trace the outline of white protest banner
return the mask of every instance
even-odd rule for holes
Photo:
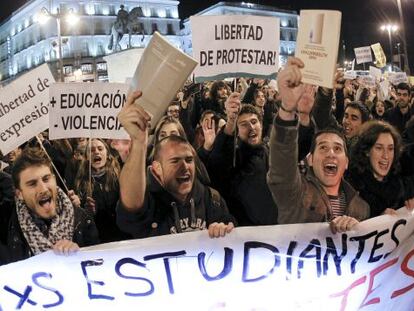
[[[369,46],[363,46],[365,47],[354,48],[354,50],[356,58],[356,63],[359,64],[373,61],[371,51],[371,47]]]
[[[408,78],[406,73],[404,72],[389,72],[388,74],[388,78],[390,82],[394,85],[398,85],[400,83],[408,83]]]
[[[357,77],[361,77],[370,75],[369,71],[361,70],[357,70],[356,72],[355,70]]]
[[[368,87],[372,88],[376,86],[376,81],[375,77],[374,77],[370,75],[364,75],[366,76],[361,76],[361,80],[362,84]]]
[[[271,79],[276,77],[279,66],[280,23],[278,18],[270,17],[242,15],[224,15],[220,16],[194,16],[190,17],[192,32],[193,56],[199,63],[195,70],[195,80],[198,82],[212,80],[221,80],[227,77],[254,77]]]
[[[144,50],[143,48],[131,48],[119,52],[104,56],[103,59],[107,62],[108,81],[114,83],[127,83],[127,79],[130,79],[134,74],[137,66],[140,60],[142,54]]]
[[[376,61],[376,66],[380,68],[384,67],[386,64],[386,57],[384,52],[380,43],[376,43],[376,44],[371,45],[371,47],[374,53]]]
[[[210,239],[206,231],[170,235],[146,239],[107,244],[82,250],[78,253],[69,257],[61,256],[48,252],[27,260],[0,267],[0,310],[38,310],[44,308],[51,310],[166,310],[223,310],[300,310],[359,310],[364,307],[368,310],[388,310],[411,311],[414,304],[414,216],[404,208],[396,217],[388,215],[374,218],[358,224],[355,230],[340,234],[331,234],[328,223],[302,224],[237,228],[224,238]]]
[[[352,80],[357,78],[357,75],[355,71],[351,70],[352,71],[348,71],[344,72],[344,79]]]
[[[48,115],[49,97],[48,90],[49,86],[55,81],[47,64],[45,64],[25,74],[10,84],[0,89],[0,148],[3,154],[7,154],[34,136],[47,129],[49,124]]]
[[[369,66],[369,71],[370,75],[376,79],[376,81],[381,81],[382,76],[382,72],[381,69],[375,68],[377,67]]]
[[[302,74],[302,82],[329,88],[333,87],[334,76],[336,69],[341,23],[341,11],[315,10],[300,10],[300,21],[297,39],[295,56],[301,59],[305,65],[301,70]]]
[[[389,84],[388,80],[384,80],[380,82],[380,87],[379,91],[380,91],[382,96],[381,97],[383,100],[388,98],[389,92]]]
[[[142,91],[142,96],[136,102],[152,115],[151,123],[155,125],[165,112],[169,104],[194,69],[197,64],[196,61],[175,47],[157,32],[155,32],[140,59],[140,61],[131,80],[129,91],[133,91],[138,90]]]
[[[120,83],[55,83],[50,88],[49,94],[50,100],[49,123],[49,138],[54,139],[83,137],[117,139],[128,139],[129,137],[116,117],[126,102],[126,94],[128,90],[128,85]]]

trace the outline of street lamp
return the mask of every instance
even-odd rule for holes
[[[408,74],[406,75],[410,75],[410,69],[408,59],[408,54],[406,37],[405,32],[405,26],[403,13],[402,9],[401,0],[397,0],[397,4],[399,13],[401,28],[402,37],[403,41],[404,53],[404,71]]]
[[[51,13],[47,8],[43,7],[38,17],[39,24],[45,24],[51,17],[56,19],[57,24],[58,46],[59,73],[59,81],[64,83],[63,74],[63,58],[62,49],[61,26],[61,21],[63,17],[69,25],[73,25],[78,22],[79,18],[75,13],[74,15],[73,9],[69,9],[68,13],[64,14],[60,12],[58,7],[56,13]]]
[[[392,37],[392,33],[396,32],[398,30],[398,26],[394,24],[386,24],[381,26],[381,30],[383,31],[387,31],[388,33],[389,42],[390,52],[390,59],[391,67],[393,64],[393,52]]]

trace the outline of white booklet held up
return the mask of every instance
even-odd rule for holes
[[[295,56],[299,58],[304,62],[305,66],[302,72],[303,77],[302,82],[330,88],[333,88],[333,80],[336,69],[341,23],[341,12],[337,11],[323,10],[301,10],[299,27],[297,39]]]
[[[143,94],[136,102],[152,115],[152,124],[155,126],[164,113],[168,105],[180,88],[197,65],[195,60],[172,45],[157,32],[155,32],[151,40],[145,50],[141,58],[131,82],[129,91],[141,90]]]

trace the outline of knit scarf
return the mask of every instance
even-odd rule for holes
[[[21,199],[16,200],[16,209],[19,223],[25,238],[32,252],[36,255],[51,249],[56,242],[63,239],[72,240],[74,229],[74,208],[68,196],[58,187],[56,207],[56,215],[51,219],[51,223],[48,232],[47,236],[43,234],[34,221],[33,216],[25,202]]]

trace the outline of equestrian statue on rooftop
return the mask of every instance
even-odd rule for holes
[[[128,47],[131,47],[131,34],[141,34],[142,36],[141,41],[143,41],[145,37],[143,24],[141,19],[144,15],[141,7],[136,7],[132,9],[129,13],[124,9],[124,5],[121,5],[119,11],[118,11],[116,20],[113,24],[111,28],[111,33],[110,40],[108,45],[108,49],[116,51],[121,50],[120,42],[124,34],[128,33],[129,39]]]

